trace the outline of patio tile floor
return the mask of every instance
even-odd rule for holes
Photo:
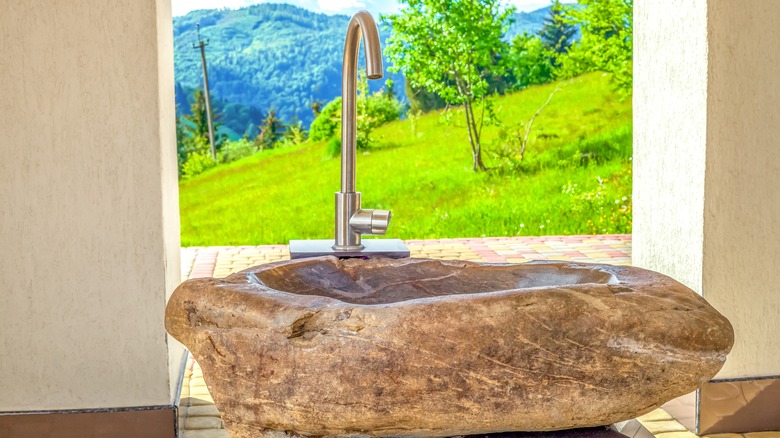
[[[412,257],[417,257],[502,263],[520,263],[532,260],[563,260],[628,265],[631,261],[631,235],[598,235],[594,236],[557,236],[490,238],[467,238],[406,241]],[[181,249],[182,278],[221,277],[255,265],[289,259],[289,252],[286,245],[265,245],[261,246],[191,247]],[[179,420],[180,438],[225,438],[229,437],[220,420],[220,415],[205,385],[202,371],[190,355],[185,371],[179,407]],[[662,409],[658,409],[637,419],[658,438],[696,438],[695,434],[689,431]],[[706,438],[780,438],[780,432],[764,432],[743,435],[737,434],[710,435]]]

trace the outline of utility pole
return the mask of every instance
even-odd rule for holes
[[[208,126],[209,133],[210,149],[213,160],[216,160],[216,151],[213,128],[212,115],[210,100],[209,83],[208,81],[207,66],[205,55],[205,47],[210,42],[207,40],[203,41],[201,38],[199,28],[199,24],[196,25],[198,40],[198,44],[192,44],[192,47],[200,50],[202,62],[202,66],[204,86],[204,93]]]

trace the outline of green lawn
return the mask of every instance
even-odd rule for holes
[[[532,88],[499,98],[494,108],[505,125],[521,129],[555,88],[560,89],[534,123],[525,159],[518,167],[479,174],[472,172],[470,151],[461,115],[454,115],[455,126],[446,123],[437,112],[421,116],[416,122],[415,136],[409,119],[390,123],[373,132],[380,147],[357,156],[357,187],[363,194],[363,207],[393,209],[393,217],[387,236],[405,239],[556,234],[622,233],[631,231],[631,101],[618,99],[605,75],[595,72],[570,80]],[[291,239],[332,238],[334,223],[334,193],[340,189],[340,159],[326,157],[326,146],[323,142],[290,148],[267,151],[214,169],[180,183],[180,203],[183,246],[287,243]],[[485,148],[495,147],[499,127],[488,126],[483,135]],[[499,163],[487,156],[488,167]]]

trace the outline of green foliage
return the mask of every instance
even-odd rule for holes
[[[630,158],[631,100],[619,100],[606,74],[594,73],[544,86],[535,86],[497,98],[494,106],[504,120],[529,120],[556,87],[561,89],[534,124],[523,169],[517,171],[474,173],[465,165],[470,152],[450,145],[466,141],[467,132],[441,124],[439,112],[418,116],[413,133],[410,120],[393,121],[375,129],[375,136],[392,138],[392,147],[380,147],[358,157],[359,185],[366,206],[393,209],[394,217],[386,237],[409,239],[429,238],[630,232]],[[339,189],[340,161],[322,159],[328,146],[325,140],[285,149],[267,150],[180,183],[182,246],[286,243],[290,239],[320,239],[333,237],[333,193]],[[501,126],[485,126],[485,144],[495,142]],[[585,154],[592,154],[584,161],[574,157]]]
[[[202,163],[193,163],[187,166],[194,156],[199,155],[195,160],[199,160],[203,157],[207,157],[216,165],[215,158],[211,156],[211,147],[208,135],[208,124],[206,116],[205,96],[200,89],[195,89],[193,97],[193,102],[191,106],[191,114],[176,118],[177,129],[176,131],[179,178],[190,177],[201,172],[203,167]],[[226,138],[219,136],[215,138],[216,147],[220,148]],[[219,128],[218,114],[214,115],[215,129]]]
[[[312,123],[309,136],[312,141],[318,141],[327,140],[337,135],[340,129],[341,123],[340,124],[342,102],[341,97],[337,97],[326,105],[320,112],[317,117]]]
[[[430,111],[444,108],[446,106],[446,102],[436,94],[421,87],[415,87],[407,80],[405,86],[405,91],[409,104],[410,112],[426,113]]]
[[[278,142],[278,147],[291,147],[299,145],[304,143],[307,139],[307,135],[306,131],[302,127],[302,122],[298,121],[297,123],[288,125],[287,126],[283,135],[282,139]]]
[[[521,89],[531,85],[550,83],[554,76],[554,67],[551,61],[553,57],[553,52],[547,48],[539,38],[535,36],[527,34],[515,36],[509,50],[509,58],[508,62],[511,67],[513,76],[515,80],[514,89]]]
[[[582,37],[578,44],[574,45],[565,59],[562,68],[564,77],[572,77],[589,71],[600,70],[611,73],[618,90],[626,97],[632,94],[633,66],[632,62],[633,40],[633,0],[578,0],[585,8],[570,9],[570,22],[580,26]]]
[[[357,133],[356,146],[358,150],[365,150],[370,148],[377,142],[372,136],[374,129],[388,122],[399,119],[403,110],[401,103],[390,94],[382,91],[373,94],[369,94],[368,83],[364,72],[360,71],[358,75],[358,95],[356,104],[357,108]]]
[[[497,0],[405,0],[406,5],[399,14],[383,18],[393,29],[386,52],[394,64],[392,71],[402,71],[413,86],[420,87],[435,93],[450,105],[463,105],[472,153],[473,171],[487,170],[482,161],[481,137],[484,113],[475,113],[473,103],[484,99],[489,91],[488,76],[502,76],[502,64],[496,62],[496,53],[501,52],[504,45],[502,38],[508,28],[508,21],[514,10],[504,7],[504,2]]]
[[[242,105],[253,111],[257,108],[275,108],[279,118],[286,121],[297,117],[307,128],[314,118],[309,106],[312,101],[330,101],[341,94],[341,68],[345,31],[349,20],[348,16],[319,14],[291,5],[265,3],[238,9],[197,10],[173,19],[175,78],[185,89],[199,86],[202,82],[199,51],[192,48],[191,44],[197,41],[195,26],[200,23],[202,38],[210,40],[206,49],[212,97],[227,103]],[[240,137],[250,124],[255,127],[260,118],[229,123]],[[402,75],[388,75],[399,87],[403,82]],[[379,91],[384,81],[374,81],[371,91]],[[231,117],[241,117],[242,110],[239,106],[230,113]],[[380,34],[384,41],[389,35],[389,30],[382,30]],[[249,132],[253,138],[257,132]]]
[[[357,138],[356,145],[358,150],[365,150],[375,146],[377,140],[371,136],[374,129],[388,122],[399,119],[403,111],[403,105],[389,93],[381,90],[372,94],[369,94],[367,80],[363,71],[359,71],[356,106],[357,110]],[[340,152],[341,109],[342,101],[340,97],[335,99],[326,105],[312,124],[309,137],[313,141],[329,140],[333,138],[339,138],[338,147],[328,147],[328,156],[337,156]],[[336,143],[330,142],[327,144],[335,146]]]
[[[570,198],[571,205],[570,212],[578,216],[588,218],[580,226],[589,234],[620,233],[630,233],[632,228],[632,198],[630,189],[632,185],[632,170],[629,165],[622,170],[605,178],[597,175],[596,180],[597,184],[588,188],[582,188],[576,183],[569,181],[562,189],[562,193]]]
[[[186,122],[183,126],[184,133],[191,139],[206,139],[208,144],[209,138],[209,134],[207,112],[205,95],[202,89],[196,88],[193,94],[193,102],[190,109],[190,114],[182,117]],[[212,120],[214,132],[218,130],[221,124],[220,120],[221,115],[212,110]],[[215,143],[217,143],[218,138],[215,134]]]
[[[488,84],[485,78],[485,69],[494,65],[494,53],[504,43],[501,39],[507,28],[507,22],[513,10],[509,8],[502,8],[500,0],[402,0],[406,5],[399,14],[382,17],[393,29],[385,51],[394,64],[390,69],[403,72],[413,86],[422,87],[440,96],[449,104],[457,105],[473,101],[487,94]]]
[[[209,152],[194,152],[190,154],[189,153],[187,161],[182,165],[182,179],[188,179],[216,166],[217,164],[215,160],[211,157]]]
[[[273,149],[284,134],[284,124],[276,117],[276,113],[274,110],[270,110],[268,114],[259,127],[260,131],[254,142],[258,150]]]
[[[328,140],[326,148],[326,157],[333,158],[339,156],[341,152],[341,137],[334,136]]]
[[[254,143],[244,138],[234,141],[226,141],[223,145],[220,151],[220,163],[229,163],[254,154],[254,153],[259,152]]]
[[[549,16],[545,18],[543,28],[538,34],[545,48],[557,54],[565,54],[574,41],[574,38],[577,33],[577,28],[565,19],[565,9],[559,0],[554,0],[553,4],[550,8]]]

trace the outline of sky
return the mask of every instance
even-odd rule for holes
[[[331,14],[351,14],[361,9],[365,9],[375,14],[380,13],[392,13],[398,11],[397,0],[172,0],[173,16],[179,16],[184,15],[190,11],[200,9],[230,8],[235,9],[259,3],[287,3],[295,5],[317,12]],[[520,11],[532,11],[549,5],[551,0],[506,0]],[[575,0],[564,0],[566,4]]]

